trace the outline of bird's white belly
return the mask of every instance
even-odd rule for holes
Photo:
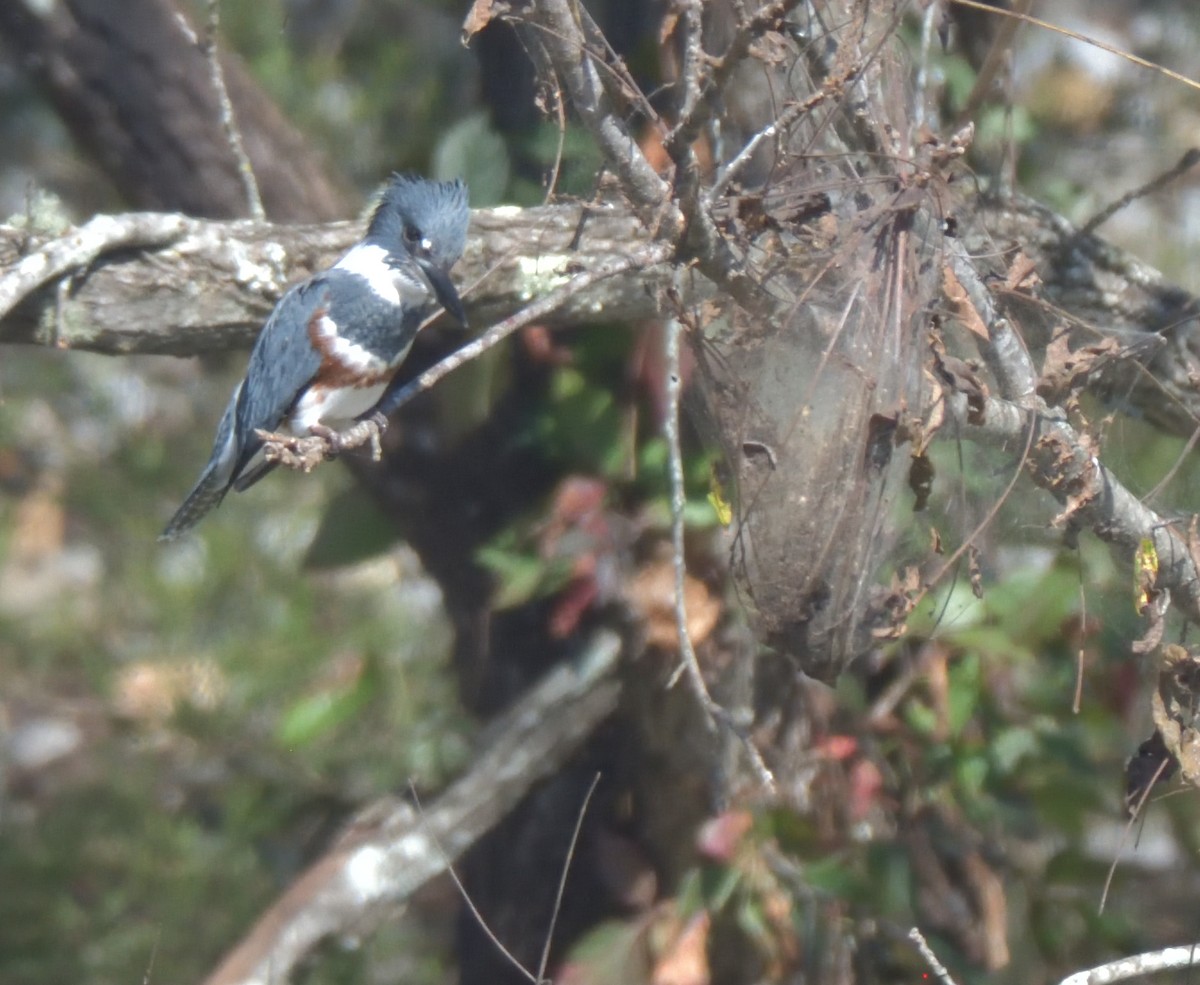
[[[351,387],[332,389],[312,387],[299,399],[286,424],[295,436],[307,437],[313,424],[319,424],[336,429],[341,429],[353,422],[356,417],[372,408],[383,394],[386,384],[379,384],[374,386],[357,388]]]

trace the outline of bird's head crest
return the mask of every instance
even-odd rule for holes
[[[446,271],[460,258],[465,247],[469,215],[467,185],[461,180],[439,182],[408,174],[394,174],[373,214],[368,230],[369,237],[385,240],[393,248],[397,243],[415,257],[427,243],[426,259]]]

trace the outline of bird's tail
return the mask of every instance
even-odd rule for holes
[[[237,407],[242,387],[240,382],[234,389],[230,400],[219,424],[212,454],[209,461],[195,485],[160,536],[158,541],[171,541],[197,524],[206,514],[220,503],[230,487],[237,455],[237,443],[235,439]]]
[[[177,510],[160,536],[158,541],[171,541],[197,524],[206,514],[220,503],[229,489],[229,480],[218,462],[214,461],[207,466],[197,483]]]

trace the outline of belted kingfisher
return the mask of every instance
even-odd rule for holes
[[[436,182],[409,175],[393,175],[371,219],[366,236],[331,267],[290,288],[280,300],[255,341],[245,378],[236,387],[219,425],[211,458],[194,487],[159,538],[170,541],[190,528],[221,501],[230,488],[244,492],[275,466],[262,455],[263,442],[255,430],[273,432],[283,427],[301,438],[349,423],[376,406],[424,320],[438,303],[465,327],[463,304],[447,273],[464,251],[469,217],[467,187],[462,181]]]

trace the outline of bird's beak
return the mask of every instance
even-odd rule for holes
[[[463,327],[467,328],[467,321],[462,301],[454,285],[451,281],[447,273],[430,261],[422,258],[417,258],[417,262],[425,274],[433,288],[438,301],[453,318]]]

